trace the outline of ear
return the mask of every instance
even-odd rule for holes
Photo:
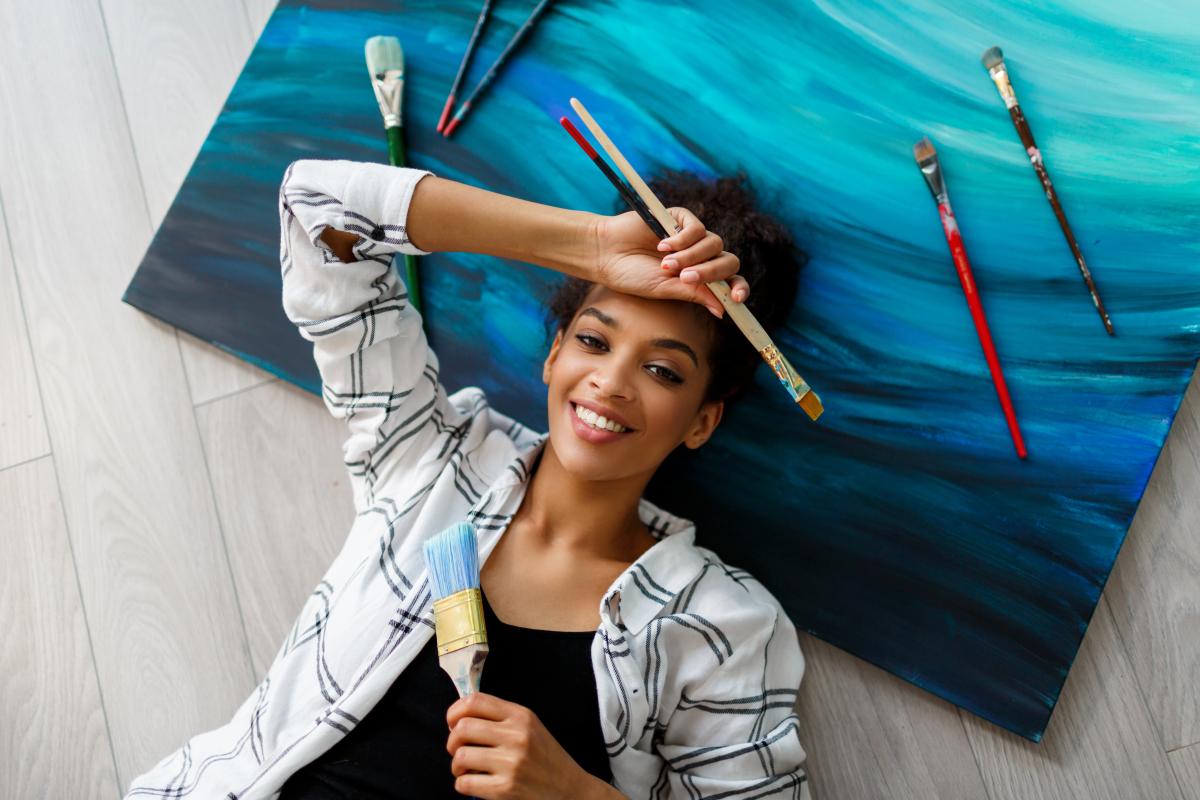
[[[563,330],[560,328],[557,332],[551,346],[550,352],[544,362],[542,379],[544,384],[549,384],[551,367],[556,362],[563,338]]]
[[[690,449],[696,449],[703,445],[711,436],[719,424],[723,415],[724,401],[711,401],[703,404],[697,413],[691,428],[684,438],[684,444]]]

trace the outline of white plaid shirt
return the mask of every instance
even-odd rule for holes
[[[427,254],[409,242],[404,224],[413,190],[426,171],[343,161],[298,160],[288,168],[279,193],[284,310],[314,348],[327,408],[349,426],[344,452],[358,512],[343,547],[305,604],[263,680],[223,727],[195,736],[131,784],[127,798],[266,798],[275,796],[288,777],[331,747],[361,721],[434,634],[433,611],[421,544],[454,523],[469,520],[479,531],[480,559],[485,561],[521,503],[532,465],[547,439],[491,408],[482,390],[473,386],[447,396],[417,314],[392,263],[393,253]],[[622,574],[604,595],[591,652],[602,726],[615,787],[631,798],[810,798],[793,706],[805,667],[795,629],[775,598],[746,572],[727,566],[712,552],[694,544],[695,525],[641,500],[638,514],[658,541]],[[318,237],[326,226],[361,234],[352,263],[341,263]]]

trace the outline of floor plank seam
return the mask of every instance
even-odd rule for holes
[[[26,466],[43,459],[48,458],[52,458],[53,454],[51,451],[43,454],[29,458],[13,464],[1,467],[0,468],[0,475],[4,472]]]
[[[1116,613],[1113,608],[1105,593],[1117,568],[1117,564],[1115,560],[1113,567],[1110,571],[1097,603],[1097,610],[1093,615],[1093,620],[1101,604],[1107,609],[1110,621],[1113,627],[1117,641],[1128,665],[1138,692],[1138,696],[1156,737],[1159,747],[1165,752],[1170,752],[1166,745],[1164,733],[1160,726],[1159,720],[1155,716],[1147,699],[1146,690],[1143,686],[1138,672],[1134,667],[1134,661],[1125,640],[1120,627],[1116,621]],[[1122,542],[1122,551],[1127,541],[1129,536],[1128,531]],[[1091,625],[1089,621],[1089,630]]]
[[[193,403],[194,408],[198,409],[231,398],[235,397],[278,382],[278,378],[274,376],[269,376],[267,380],[251,386],[243,387],[221,395],[198,402]]]

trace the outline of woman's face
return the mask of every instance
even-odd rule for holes
[[[721,419],[722,402],[702,403],[709,377],[709,329],[697,317],[692,303],[647,299],[596,286],[588,294],[567,330],[558,332],[544,365],[543,380],[548,386],[547,409],[551,444],[558,460],[568,471],[590,480],[611,480],[639,476],[648,481],[665,457],[681,443],[692,449],[704,444]],[[601,415],[626,427],[624,432],[613,432],[593,427]]]

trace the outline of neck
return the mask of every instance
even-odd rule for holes
[[[599,559],[634,561],[645,549],[650,535],[638,516],[638,504],[652,475],[637,475],[616,480],[602,481],[585,480],[567,471],[556,456],[548,437],[518,514],[528,544],[539,548]]]

